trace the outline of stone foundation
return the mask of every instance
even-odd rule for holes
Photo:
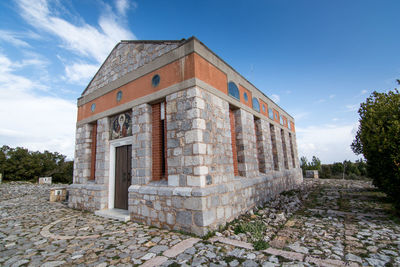
[[[180,230],[194,233],[198,235],[205,235],[208,231],[217,229],[219,225],[222,225],[232,220],[243,213],[257,205],[261,205],[276,195],[284,191],[292,189],[302,182],[301,169],[298,168],[290,170],[274,172],[269,175],[253,178],[236,177],[228,183],[203,188],[181,187],[169,187],[165,184],[158,182],[151,183],[143,186],[138,185],[134,185],[129,188],[129,210],[132,220],[146,224],[173,230]]]

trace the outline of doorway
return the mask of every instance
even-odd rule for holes
[[[128,189],[131,184],[131,169],[132,149],[132,145],[126,145],[120,146],[115,148],[115,179],[114,208],[128,210]]]

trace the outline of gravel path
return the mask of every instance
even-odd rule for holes
[[[390,207],[383,194],[376,191],[369,182],[359,181],[325,180],[306,180],[299,189],[282,194],[271,200],[263,207],[255,208],[228,225],[206,240],[182,234],[141,225],[131,222],[124,223],[102,218],[90,213],[70,209],[62,203],[50,203],[48,199],[50,186],[25,183],[5,183],[0,185],[0,266],[139,266],[293,266],[400,266],[400,226],[390,215]]]

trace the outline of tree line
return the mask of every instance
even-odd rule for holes
[[[33,181],[37,182],[39,177],[52,177],[52,181],[56,183],[72,183],[73,169],[73,161],[66,160],[67,157],[57,152],[52,152],[46,151],[42,152],[36,151],[30,151],[22,147],[11,148],[11,147],[5,145],[0,148],[0,173],[2,173],[4,181]]]
[[[304,156],[300,158],[300,165],[303,172],[303,176],[305,176],[306,170],[318,170],[320,178],[333,179],[364,179],[368,177],[367,168],[367,163],[362,159],[357,160],[354,162],[349,161],[351,160],[346,160],[342,162],[336,162],[332,164],[321,164],[321,161],[315,156],[313,156],[311,162],[308,162],[307,158]]]

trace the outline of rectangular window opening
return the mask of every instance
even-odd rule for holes
[[[291,133],[289,133],[290,145],[291,153],[293,168],[296,168],[295,164],[294,149],[293,145],[293,141]]]
[[[270,132],[271,138],[272,150],[272,154],[273,160],[274,170],[277,171],[279,170],[278,160],[277,147],[276,140],[275,129],[274,125],[270,124]]]
[[[261,122],[260,118],[254,117],[254,124],[256,141],[257,155],[258,164],[259,168],[259,172],[264,173],[266,173],[265,154],[264,155],[263,142],[263,136],[261,128]]]
[[[285,130],[281,129],[281,132],[282,146],[284,158],[284,165],[286,169],[289,169],[288,162],[287,148],[285,138],[284,131]]]
[[[239,175],[238,166],[238,161],[236,143],[236,129],[235,116],[234,111],[232,107],[230,107],[229,110],[230,123],[231,131],[231,137],[232,151],[233,161],[234,175],[237,176]]]
[[[152,105],[152,180],[159,181],[157,180],[167,179],[167,171],[166,136],[166,130],[165,107],[165,102],[161,102]]]
[[[96,155],[97,139],[97,121],[93,123],[92,122],[91,139],[91,164],[90,175],[89,180],[95,180],[96,159]]]

